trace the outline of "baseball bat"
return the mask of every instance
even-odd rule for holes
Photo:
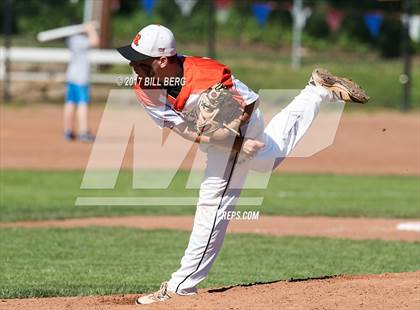
[[[86,32],[85,31],[85,24],[76,24],[78,25],[73,25],[62,27],[56,28],[49,30],[43,31],[37,34],[37,37],[38,41],[43,42],[59,39],[78,34]],[[94,23],[94,27],[98,28],[98,23]]]

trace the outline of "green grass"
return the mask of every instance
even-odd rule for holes
[[[230,67],[234,75],[255,91],[262,89],[302,89],[306,84],[312,71],[316,67],[328,68],[333,74],[349,77],[358,82],[367,92],[371,98],[367,106],[363,106],[363,110],[383,107],[400,109],[402,97],[402,87],[399,81],[399,77],[403,69],[402,59],[386,60],[370,55],[365,57],[341,53],[335,54],[319,54],[303,58],[301,68],[295,71],[291,67],[289,54],[285,55],[273,50],[260,51],[251,49],[240,50],[233,48],[219,49],[217,60]],[[412,64],[412,107],[420,109],[420,87],[415,87],[420,84],[420,70],[415,70],[420,66],[418,57]],[[181,51],[189,55],[205,55],[205,49],[194,47]],[[130,74],[129,66],[114,66],[113,72]],[[357,109],[359,105],[348,105],[346,109]]]
[[[18,298],[27,297],[130,293],[139,293],[156,289],[161,281],[167,280],[171,273],[177,269],[190,233],[184,232],[160,230],[152,231],[124,228],[30,229],[9,229],[0,229],[0,262],[0,298]],[[342,274],[356,274],[413,271],[420,268],[418,260],[419,244],[411,243],[376,241],[358,241],[318,238],[289,237],[281,238],[248,234],[233,234],[227,236],[222,252],[211,271],[209,277],[201,286],[208,287],[246,283]]]
[[[242,196],[247,197],[264,196],[263,206],[238,207],[243,210],[260,210],[262,214],[301,215],[306,216],[319,215],[330,216],[415,218],[420,216],[419,181],[418,177],[386,176],[351,176],[329,175],[273,174],[267,189],[244,190]],[[194,214],[195,206],[75,206],[75,198],[94,196],[119,197],[162,196],[160,197],[185,196],[197,197],[199,190],[188,190],[184,189],[188,174],[184,172],[178,174],[168,189],[162,190],[132,190],[131,173],[126,171],[120,172],[116,188],[112,190],[79,190],[83,173],[78,171],[56,172],[16,171],[0,171],[0,221],[36,220],[100,216],[141,215]]]
[[[371,98],[368,105],[364,109],[383,107],[400,109],[402,95],[402,87],[398,79],[403,69],[402,59],[386,60],[370,55],[364,57],[340,53],[316,54],[316,56],[303,57],[301,67],[297,70],[292,69],[289,55],[280,55],[276,52],[246,50],[245,52],[227,49],[220,51],[218,60],[230,67],[234,75],[254,90],[267,89],[302,89],[306,84],[313,69],[317,67],[328,68],[333,74],[349,77],[358,82],[367,92]],[[415,70],[420,66],[418,57],[412,65],[412,106],[420,109],[420,88],[415,86],[420,84],[420,70]],[[350,109],[356,106],[349,105]]]
[[[402,97],[402,86],[398,80],[403,71],[403,58],[383,59],[373,52],[354,53],[335,47],[327,46],[319,51],[308,49],[308,55],[303,55],[301,68],[295,71],[291,67],[290,51],[275,49],[258,44],[252,44],[236,46],[232,43],[218,42],[217,51],[217,60],[225,64],[231,68],[234,75],[254,90],[267,89],[302,89],[306,84],[312,71],[316,67],[325,67],[335,74],[351,78],[359,83],[367,92],[371,98],[368,104],[363,109],[387,108],[400,109]],[[412,94],[412,106],[416,109],[420,108],[420,59],[418,54],[413,57],[412,66],[411,90]],[[206,44],[181,42],[177,48],[180,54],[206,56],[207,52]],[[14,44],[21,45],[40,45],[34,41],[34,37],[25,36],[14,38]],[[115,65],[105,71],[121,74],[131,74],[131,69],[126,65]],[[348,105],[347,109],[357,109],[357,105]],[[116,45],[117,47],[128,42],[124,40]],[[51,42],[54,46],[58,44],[63,47],[63,43]],[[131,25],[126,32],[132,33]],[[112,89],[117,85],[110,85]],[[307,47],[304,41],[303,45]]]

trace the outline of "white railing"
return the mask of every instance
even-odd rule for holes
[[[70,56],[70,51],[65,48],[39,48],[13,47],[8,50],[8,57],[12,63],[68,63]],[[65,72],[36,72],[12,71],[10,74],[10,81],[50,81],[65,82]],[[116,50],[105,50],[93,49],[89,51],[89,59],[92,65],[127,65],[128,61],[121,56]],[[121,75],[115,74],[92,73],[91,80],[94,83],[106,84],[115,83]],[[4,80],[5,76],[5,70],[6,50],[4,47],[0,47],[0,80]]]

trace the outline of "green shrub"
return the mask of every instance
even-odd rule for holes
[[[323,50],[327,48],[334,47],[356,52],[377,51],[385,58],[401,56],[402,28],[399,19],[394,18],[401,10],[401,2],[389,2],[360,1],[356,3],[342,0],[321,0],[319,1],[304,1],[304,5],[312,8],[312,14],[307,21],[303,36],[303,45],[310,48]],[[208,30],[208,1],[199,0],[193,9],[191,16],[184,18],[174,0],[165,0],[157,1],[155,11],[151,17],[139,6],[139,0],[125,0],[120,2],[121,6],[119,11],[113,13],[111,19],[112,45],[115,46],[131,40],[137,30],[150,23],[160,23],[169,27],[176,33],[177,39],[182,42],[206,43]],[[256,43],[275,48],[291,43],[292,16],[287,10],[276,10],[272,11],[265,27],[259,27],[250,7],[254,0],[235,0],[226,24],[218,25],[216,33],[218,40],[252,44]],[[82,20],[83,12],[83,0],[74,4],[69,1],[43,0],[14,0],[13,12],[14,16],[13,27],[15,33],[24,37],[34,37],[39,31],[75,23]],[[362,18],[365,11],[383,10],[386,14],[382,24],[380,38],[376,41],[369,33]],[[331,33],[325,19],[326,10],[331,7],[340,8],[346,12],[340,30],[336,33]],[[412,1],[414,14],[420,11],[420,2]],[[413,52],[420,52],[420,42],[412,43]],[[4,17],[3,6],[0,6],[0,16]],[[27,44],[33,44],[33,40],[28,39]],[[274,0],[279,4],[285,2]]]

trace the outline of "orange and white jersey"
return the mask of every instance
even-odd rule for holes
[[[142,87],[138,84],[135,85],[136,96],[149,114],[159,127],[167,127],[171,128],[184,122],[183,114],[190,112],[197,104],[201,93],[210,88],[217,83],[221,83],[227,87],[234,97],[237,103],[243,107],[254,102],[258,99],[258,95],[239,80],[234,77],[228,67],[210,58],[185,56],[181,56],[180,59],[183,63],[184,77],[184,83],[177,97],[175,98],[165,92],[167,91],[160,87]]]

